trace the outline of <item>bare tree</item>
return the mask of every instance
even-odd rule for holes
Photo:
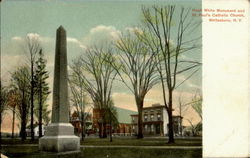
[[[85,122],[86,118],[85,114],[87,103],[87,97],[85,93],[86,93],[84,89],[84,80],[82,77],[82,71],[81,66],[82,66],[79,60],[74,60],[70,67],[72,71],[72,72],[69,76],[69,82],[71,93],[72,95],[71,100],[77,112],[78,116],[81,121],[81,129],[82,129],[81,133],[82,141],[84,140],[86,128],[85,129],[86,125]]]
[[[178,108],[177,106],[178,110],[178,113],[181,118],[180,123],[180,132],[182,137],[183,135],[183,123],[182,125],[184,115],[185,113],[188,108],[188,105],[190,104],[186,104],[183,102],[183,98],[181,93],[178,98]]]
[[[28,117],[30,105],[30,86],[31,88],[30,79],[30,72],[28,68],[29,67],[22,66],[24,67],[19,67],[15,72],[11,74],[11,79],[12,83],[15,87],[15,88],[21,97],[21,102],[19,106],[18,104],[18,115],[16,115],[20,118],[21,122],[21,129],[20,133],[22,140],[25,140],[26,138],[26,126],[28,121]]]
[[[10,109],[12,112],[12,138],[14,138],[14,130],[15,124],[16,108],[19,107],[17,106],[21,104],[21,97],[19,92],[18,94],[18,89],[15,88],[17,87],[11,86],[10,85],[8,92],[8,97],[7,101],[8,109]]]
[[[199,116],[201,120],[202,123],[202,95],[200,94],[195,94],[192,99],[191,105],[192,107],[196,112]]]
[[[152,52],[147,45],[140,41],[140,37],[139,39],[138,36],[141,32],[137,29],[133,29],[135,30],[126,34],[121,36],[119,40],[115,44],[118,50],[119,50],[117,54],[118,64],[114,65],[121,80],[120,81],[125,84],[126,87],[133,93],[137,107],[138,113],[138,132],[137,137],[138,139],[143,138],[142,110],[144,105],[144,99],[147,93],[159,80],[156,69],[157,61],[154,59],[155,51]]]
[[[195,61],[187,61],[181,60],[181,54],[192,51],[200,47],[199,41],[202,37],[200,35],[196,36],[194,32],[200,24],[200,20],[199,22],[193,20],[190,15],[190,9],[183,8],[177,9],[172,5],[167,5],[169,6],[161,7],[154,6],[151,8],[142,7],[143,18],[143,22],[145,26],[145,33],[141,35],[141,41],[145,42],[150,48],[152,52],[157,51],[155,58],[158,62],[157,69],[160,75],[163,95],[164,103],[168,113],[169,122],[168,127],[168,134],[169,136],[168,143],[174,143],[173,122],[172,112],[173,110],[173,93],[175,88],[179,86],[177,82],[177,75],[190,70],[194,70],[193,74],[199,70],[193,69],[200,65],[200,63]],[[181,84],[190,77],[187,77]],[[180,65],[184,65],[183,69]]]
[[[119,124],[118,121],[117,117],[118,115],[116,108],[114,107],[114,103],[112,99],[110,103],[109,103],[107,108],[106,109],[105,118],[109,123],[109,134],[110,142],[112,142],[113,141],[112,136],[112,129],[118,125]]]
[[[83,86],[85,90],[90,96],[94,104],[94,108],[100,109],[101,112],[102,110],[100,126],[105,128],[106,122],[104,118],[106,110],[111,100],[111,93],[113,85],[113,82],[115,78],[117,73],[116,72],[112,66],[111,63],[115,62],[115,58],[114,58],[112,53],[113,53],[111,48],[105,48],[91,47],[86,50],[86,54],[84,57],[83,55],[78,58],[75,62],[77,63],[77,67],[72,67],[73,71],[78,74],[81,79]],[[100,137],[107,137],[106,132],[106,128],[103,129],[105,130],[100,130]],[[81,72],[80,74],[78,73]]]
[[[30,128],[31,126],[31,140],[34,140],[34,98],[35,90],[34,92],[35,87],[35,83],[34,79],[35,73],[35,64],[37,56],[37,55],[41,49],[39,38],[39,36],[35,35],[30,35],[28,34],[26,38],[26,50],[25,50],[28,56],[28,60],[30,68],[30,72],[31,90],[30,95],[31,93],[30,100],[31,108],[30,106],[31,111],[30,116],[31,114]]]
[[[1,78],[0,80],[0,91],[1,89],[0,94],[0,153],[1,155],[2,148],[1,143],[2,145],[2,132],[1,128],[2,124],[2,120],[4,113],[6,109],[7,96],[7,92],[6,88],[2,85]]]

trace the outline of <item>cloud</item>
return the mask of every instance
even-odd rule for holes
[[[90,35],[101,34],[105,34],[110,35],[110,37],[114,38],[112,39],[116,39],[120,36],[118,35],[121,35],[121,32],[118,30],[113,26],[112,26],[99,25],[95,27],[90,30]]]
[[[28,33],[27,36],[28,38],[33,39],[40,39],[41,38],[39,34],[35,33]]]
[[[111,26],[99,25],[95,27],[90,29],[89,33],[83,38],[83,41],[84,45],[89,45],[87,46],[96,45],[102,45],[111,42],[115,40],[118,40],[121,35],[121,31],[117,30],[114,26]]]
[[[127,31],[131,33],[137,32],[141,34],[144,32],[139,28],[137,27],[127,27],[126,26],[125,31]]]
[[[23,37],[19,36],[15,36],[10,39],[13,41],[24,41],[25,37],[26,38],[37,40],[41,42],[50,42],[54,39],[50,37],[45,37],[40,35],[36,33],[28,33],[27,35]]]
[[[79,44],[81,42],[75,38],[69,37],[67,37],[67,42],[70,42]]]
[[[11,38],[11,40],[18,41],[24,40],[21,38],[23,37],[15,36]]]
[[[67,37],[67,42],[75,44],[77,44],[80,48],[85,49],[87,48],[82,42],[75,38],[71,37]]]

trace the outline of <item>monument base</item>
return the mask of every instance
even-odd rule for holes
[[[39,139],[39,148],[41,151],[54,152],[58,152],[75,151],[79,151],[80,149],[80,138],[74,135],[74,129],[72,125],[68,123],[52,123],[45,128],[45,136]]]

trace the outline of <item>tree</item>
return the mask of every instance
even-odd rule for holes
[[[72,72],[69,76],[69,82],[71,93],[72,95],[71,100],[77,112],[78,116],[81,121],[81,130],[82,128],[81,135],[82,141],[84,140],[86,127],[85,121],[87,116],[85,116],[85,112],[87,104],[87,98],[84,89],[84,78],[83,80],[82,75],[81,62],[78,60],[74,60],[70,67],[73,71]]]
[[[78,57],[75,62],[76,62],[78,66],[77,67],[72,67],[72,69],[76,74],[78,71],[82,73],[80,75],[79,73],[84,88],[85,90],[90,96],[94,104],[94,108],[100,109],[103,113],[101,114],[100,127],[105,127],[106,123],[104,117],[105,110],[104,109],[108,107],[108,105],[110,102],[111,98],[111,94],[113,83],[114,80],[117,73],[115,71],[111,64],[111,63],[115,62],[115,58],[114,58],[112,53],[113,53],[111,48],[104,48],[90,47],[86,49],[86,54],[87,55]],[[107,137],[106,132],[106,128],[103,129],[105,130],[100,130],[99,136],[102,137]],[[76,70],[79,68],[81,70]]]
[[[110,142],[112,142],[112,129],[117,126],[118,126],[119,122],[118,123],[117,116],[118,116],[116,108],[114,107],[114,103],[112,99],[111,98],[109,105],[108,103],[108,107],[106,109],[105,115],[105,119],[109,124],[109,130]]]
[[[181,60],[181,54],[192,51],[200,47],[199,41],[202,37],[200,35],[196,36],[194,32],[200,24],[200,20],[199,22],[193,20],[190,15],[190,9],[183,8],[176,10],[175,6],[171,5],[167,5],[169,6],[161,7],[154,6],[151,8],[142,7],[143,21],[145,26],[145,30],[146,34],[142,34],[141,37],[142,41],[149,46],[152,52],[156,51],[158,55],[154,56],[157,61],[157,69],[159,73],[161,81],[164,102],[168,115],[169,120],[168,129],[168,134],[169,136],[168,143],[174,143],[173,122],[172,112],[173,110],[173,93],[176,87],[178,87],[177,82],[177,75],[190,70],[194,70],[193,74],[199,70],[194,69],[201,64],[195,61],[187,61]],[[187,77],[182,83],[190,77]],[[181,68],[184,66],[186,68]]]
[[[26,38],[26,42],[27,50],[26,50],[28,55],[28,59],[30,66],[30,74],[31,90],[30,95],[31,93],[30,100],[31,108],[30,106],[31,111],[30,116],[31,114],[31,120],[30,124],[31,130],[31,140],[34,140],[34,97],[35,91],[34,93],[35,85],[34,77],[35,73],[35,64],[37,56],[37,55],[41,49],[39,38],[39,36],[38,35],[28,34]]]
[[[7,95],[7,93],[6,88],[2,85],[1,78],[0,81],[0,91],[1,89],[0,94],[0,153],[1,155],[1,151],[2,147],[1,149],[2,139],[2,132],[1,128],[2,124],[2,120],[4,113],[6,109]]]
[[[188,108],[187,104],[188,106],[190,104],[188,104],[183,103],[182,96],[182,94],[180,94],[178,98],[178,113],[181,118],[180,125],[180,132],[182,137],[183,135],[183,127],[182,122],[184,114]]]
[[[48,111],[48,104],[46,104],[46,101],[50,93],[49,89],[49,85],[46,80],[50,77],[49,76],[47,69],[46,71],[46,62],[48,62],[44,59],[44,55],[43,53],[41,48],[38,54],[39,56],[35,64],[35,69],[36,69],[34,77],[35,88],[35,92],[38,102],[38,106],[35,111],[36,111],[40,112],[37,114],[36,112],[35,115],[37,116],[39,124],[39,137],[42,137],[42,129],[43,119],[47,121],[48,120],[50,111]]]
[[[195,94],[193,98],[192,99],[192,104],[191,105],[192,107],[196,112],[199,116],[201,120],[202,123],[202,95],[200,94]]]
[[[116,43],[116,48],[119,50],[117,54],[118,64],[115,65],[113,64],[120,78],[122,83],[124,83],[129,90],[133,93],[137,107],[138,113],[138,132],[137,137],[138,139],[143,138],[142,110],[144,105],[144,99],[147,93],[159,80],[156,69],[157,61],[154,59],[155,51],[152,52],[147,45],[143,43],[139,37],[141,33],[140,30],[134,29],[134,31],[127,33],[129,34],[122,35]]]
[[[30,89],[31,85],[30,80],[30,72],[27,66],[21,66],[23,67],[19,67],[16,71],[11,74],[11,80],[13,85],[17,91],[18,95],[19,95],[22,97],[20,98],[21,102],[18,106],[18,115],[21,121],[21,128],[20,135],[23,141],[24,140],[26,139],[26,126],[28,121],[28,117],[30,106]]]
[[[8,107],[12,112],[12,138],[14,138],[14,133],[15,121],[16,111],[16,107],[21,104],[21,99],[20,101],[21,97],[19,92],[18,94],[18,89],[17,91],[16,87],[12,86],[10,86],[8,92],[8,96],[7,103]]]
[[[202,129],[202,95],[200,94],[195,94],[192,99],[192,102],[190,103],[192,108],[194,109],[199,116],[201,120],[196,124],[195,125],[191,122],[193,121],[189,119],[187,119],[190,125],[191,125],[191,129],[193,136],[195,136],[199,134],[200,131],[201,133]]]

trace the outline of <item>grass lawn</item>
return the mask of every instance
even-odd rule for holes
[[[202,144],[202,140],[200,139],[175,139],[175,144],[168,144],[166,138],[148,138],[144,139],[128,138],[113,138],[113,142],[111,142],[110,143],[109,138],[101,138],[103,139],[95,138],[87,138],[83,141],[81,141],[81,145],[122,145],[141,146],[201,146]]]
[[[62,158],[112,158],[153,158],[155,157],[160,158],[201,158],[202,156],[202,149],[153,149],[131,148],[81,148],[81,152],[77,154],[59,155],[57,155],[49,153],[42,153],[39,151],[37,146],[18,146],[12,147],[14,146],[3,147],[3,154],[11,158],[53,158],[57,157]]]
[[[3,154],[9,157],[20,158],[52,158],[56,157],[65,158],[149,158],[153,157],[162,158],[202,158],[202,149],[173,149],[153,148],[155,149],[149,148],[142,148],[132,147],[134,148],[118,147],[120,148],[109,147],[110,145],[117,146],[121,145],[126,146],[201,146],[202,142],[201,139],[176,139],[176,144],[166,144],[167,140],[162,138],[158,139],[154,138],[139,139],[127,138],[114,138],[113,142],[109,142],[109,139],[90,138],[86,138],[84,142],[81,142],[82,146],[86,145],[86,147],[81,148],[81,152],[76,154],[62,155],[56,155],[53,153],[44,153],[40,152],[37,145],[33,146],[21,146],[23,145],[18,146],[18,144],[38,144],[38,141],[31,142],[29,139],[23,142],[17,139],[12,140],[10,139],[4,139],[2,143],[9,146],[3,146]],[[105,146],[100,148],[87,147],[88,145],[97,146]]]
[[[175,140],[175,144],[167,144],[167,139],[165,138],[147,138],[141,139],[121,137],[122,138],[113,138],[113,142],[111,142],[110,143],[109,138],[101,138],[103,139],[97,138],[85,138],[84,141],[81,141],[81,145],[99,145],[103,146],[114,145],[122,145],[141,146],[201,146],[202,144],[202,140],[200,139],[180,139],[176,138]],[[3,139],[2,142],[2,144],[10,145],[13,144],[38,144],[38,140],[36,139],[35,141],[27,140],[26,139],[23,143],[20,139]]]

